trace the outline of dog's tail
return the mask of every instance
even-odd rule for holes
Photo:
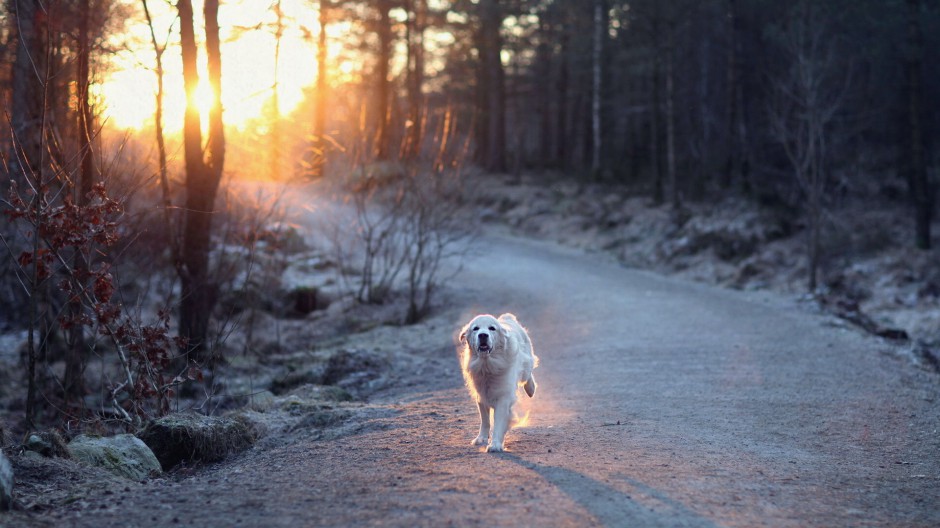
[[[533,374],[530,372],[528,377],[524,385],[524,389],[526,393],[530,398],[534,396],[537,386]]]

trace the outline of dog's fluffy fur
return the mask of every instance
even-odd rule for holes
[[[492,438],[487,447],[487,452],[498,452],[503,450],[504,438],[514,419],[512,409],[517,397],[517,389],[521,386],[529,397],[535,396],[536,384],[532,371],[538,364],[529,336],[513,314],[507,313],[496,317],[487,314],[475,316],[462,330],[459,336],[459,350],[464,378],[471,395],[478,405],[481,423],[479,434],[473,441],[473,445],[487,445],[491,429],[490,415],[492,410]]]

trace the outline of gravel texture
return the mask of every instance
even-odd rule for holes
[[[894,344],[869,336],[840,320],[773,293],[730,291],[625,268],[604,258],[549,244],[492,235],[482,240],[447,288],[447,309],[420,325],[404,328],[378,327],[357,337],[365,349],[381,344],[388,361],[382,383],[374,383],[367,402],[334,402],[313,407],[284,395],[272,405],[303,410],[292,422],[271,410],[248,417],[268,421],[267,435],[251,449],[221,462],[136,484],[99,477],[78,498],[58,495],[2,517],[5,526],[547,526],[940,526],[937,490],[940,483],[938,376],[911,363]],[[531,402],[529,424],[508,434],[506,454],[488,454],[469,444],[477,429],[476,411],[463,388],[452,344],[453,332],[474,313],[512,311],[528,329],[541,360],[538,395]],[[17,464],[33,490],[29,462],[24,455]],[[71,461],[57,460],[59,473],[70,474]]]

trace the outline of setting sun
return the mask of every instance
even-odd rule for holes
[[[299,0],[281,0],[283,32],[279,51],[272,26],[276,21],[276,14],[267,3],[247,2],[224,4],[219,13],[223,54],[222,96],[225,124],[229,126],[242,127],[250,120],[261,117],[272,96],[276,80],[279,112],[282,116],[291,113],[304,98],[304,89],[314,83],[316,76],[316,43],[309,37],[320,29],[316,26],[317,12],[313,5]],[[112,126],[127,129],[139,129],[153,125],[156,87],[155,59],[146,21],[136,19],[129,23],[128,32],[141,44],[134,52],[126,51],[114,58],[111,71],[99,89],[105,115]],[[181,130],[185,103],[178,42],[171,41],[163,55],[164,77],[164,125],[169,134]],[[167,34],[170,27],[178,25],[175,8],[162,3],[151,6],[156,34]],[[212,95],[207,82],[205,55],[200,55],[200,83],[197,93],[197,104],[204,119],[212,102]],[[328,57],[338,56],[341,45],[334,37],[329,46]],[[349,75],[359,66],[347,61],[341,64],[344,75]],[[198,0],[193,7],[197,15],[202,12]],[[328,35],[343,28],[328,28]]]
[[[200,82],[194,94],[194,102],[199,111],[201,118],[205,120],[211,109],[215,99],[212,93],[210,84],[203,79]]]

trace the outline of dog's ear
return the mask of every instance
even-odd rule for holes
[[[498,326],[501,330],[503,334],[503,335],[507,336],[511,334],[512,333],[512,329],[509,325],[502,323],[501,322]]]

